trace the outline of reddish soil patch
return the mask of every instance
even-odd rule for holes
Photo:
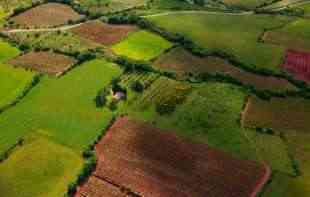
[[[139,195],[144,196],[161,197],[165,196],[192,197],[210,196],[217,197],[254,197],[261,189],[269,177],[270,173],[269,168],[252,161],[245,161],[237,159],[221,151],[210,148],[206,145],[190,143],[181,138],[176,136],[170,132],[163,132],[147,124],[125,118],[120,118],[114,124],[103,139],[99,143],[96,147],[96,153],[98,157],[98,165],[93,175],[109,182],[111,182],[129,189]]]
[[[106,45],[112,45],[119,42],[125,38],[132,32],[136,31],[137,27],[130,25],[112,25],[103,23],[99,21],[92,21],[81,25],[81,26],[71,29],[72,32],[82,37],[101,44]]]
[[[83,186],[79,188],[77,194],[76,192],[75,197],[123,197],[128,196],[123,192],[122,192],[120,188],[109,183],[94,176],[91,176]]]
[[[176,48],[165,54],[155,61],[154,65],[158,68],[165,70],[174,71],[178,73],[192,73],[196,74],[203,73],[208,73],[213,75],[218,74],[224,74],[236,79],[245,85],[249,85],[253,86],[257,89],[261,90],[280,91],[292,90],[296,90],[296,87],[284,79],[273,77],[262,76],[245,71],[238,68],[232,65],[226,61],[220,58],[211,56],[202,58],[195,56],[191,54],[185,50],[180,48]]]
[[[61,25],[66,24],[70,21],[76,21],[82,18],[84,16],[82,16],[77,13],[69,6],[64,4],[56,3],[48,3],[33,8],[22,13],[16,16],[11,18],[10,20],[14,22],[14,23],[23,27],[32,28],[38,28],[58,26]]]
[[[310,101],[302,98],[295,98],[291,97],[285,98],[273,98],[269,101],[264,100],[254,97],[250,97],[248,101],[247,105],[243,114],[242,121],[244,126],[249,127],[271,128],[277,131],[281,131],[302,132],[309,133],[310,123],[309,119],[310,115]]]
[[[27,69],[35,70],[40,72],[47,73],[52,75],[59,76],[69,69],[75,64],[76,64],[76,60],[70,57],[64,55],[52,53],[50,52],[31,52],[17,57],[7,62],[12,65],[23,67]]]
[[[288,50],[286,54],[285,62],[282,66],[286,71],[290,73],[299,80],[306,81],[304,82],[310,83],[310,53],[296,51],[292,50]]]

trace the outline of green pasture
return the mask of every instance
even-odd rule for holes
[[[254,9],[261,6],[266,5],[267,5],[273,2],[273,0],[222,0],[224,1],[222,2],[231,7],[235,7],[243,9]]]
[[[250,68],[255,69],[265,69],[270,71],[279,72],[283,57],[285,52],[283,47],[262,43],[258,41],[264,30],[285,24],[291,21],[289,17],[281,16],[253,15],[208,14],[206,13],[186,14],[174,13],[176,14],[160,15],[146,18],[155,23],[159,27],[163,28],[169,32],[175,33],[179,33],[194,41],[198,45],[210,51],[221,51],[233,55],[241,62]]]
[[[82,168],[83,163],[83,159],[77,154],[70,149],[61,145],[52,142],[42,137],[27,139],[21,147],[17,147],[15,151],[11,154],[9,158],[0,164],[0,186],[1,196],[12,197],[49,197],[64,196],[70,183],[74,181]]]
[[[112,114],[109,110],[96,108],[94,100],[98,90],[109,84],[113,77],[117,77],[122,73],[121,69],[116,65],[108,62],[103,59],[96,59],[79,66],[62,77],[58,79],[45,76],[41,79],[40,83],[35,87],[31,91],[19,104],[0,115],[0,131],[0,155],[14,144],[27,133],[34,132],[42,133],[48,136],[57,142],[61,144],[69,146],[78,151],[84,150],[88,145],[92,144],[95,140],[102,132],[112,118]]]
[[[112,47],[113,52],[121,56],[125,56],[131,59],[148,61],[158,56],[166,50],[172,47],[172,43],[157,35],[146,31],[140,31],[130,35],[128,38]]]

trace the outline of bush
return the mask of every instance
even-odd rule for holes
[[[163,103],[157,103],[156,106],[156,112],[161,115],[171,114],[171,113],[175,111],[176,107],[176,105],[175,104]]]
[[[131,89],[136,92],[141,93],[144,91],[144,85],[139,81],[134,81],[131,85]]]
[[[100,108],[101,107],[105,106],[107,102],[107,97],[109,94],[109,90],[105,88],[101,89],[98,92],[96,97],[95,98],[96,107]]]

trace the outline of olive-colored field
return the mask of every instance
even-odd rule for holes
[[[251,69],[264,69],[275,72],[280,72],[279,64],[280,65],[284,57],[285,51],[283,47],[257,42],[264,30],[282,25],[292,20],[288,17],[284,16],[277,16],[271,17],[267,15],[240,15],[197,13],[189,13],[185,14],[176,12],[175,14],[161,15],[156,15],[152,17],[145,17],[148,19],[169,32],[181,34],[194,41],[198,45],[210,51],[221,51],[235,56],[240,61]]]
[[[12,197],[49,197],[64,196],[66,193],[68,185],[74,181],[82,168],[83,160],[77,153],[66,147],[55,143],[43,137],[32,137],[29,139],[27,138],[22,146],[17,147],[7,160],[0,164],[0,184],[1,196]]]
[[[22,32],[17,33],[12,33],[8,34],[9,38],[13,41],[18,43],[18,44],[27,46],[33,49],[48,49],[74,55],[76,54],[83,53],[100,48],[100,44],[92,42],[92,41],[84,39],[72,33],[68,32],[26,32],[28,33]]]
[[[284,47],[289,49],[293,49],[310,52],[310,21],[302,18],[288,24],[282,28],[270,31],[265,34],[264,39],[265,42],[283,46]]]
[[[295,98],[291,97],[283,98],[273,98],[269,101],[259,99],[255,97],[251,97],[248,102],[243,115],[243,125],[250,127],[271,128],[277,131],[309,133],[310,123],[308,118],[310,117],[310,101],[302,98]]]
[[[203,58],[198,57],[193,55],[181,48],[175,48],[167,53],[163,54],[154,62],[154,66],[162,70],[175,72],[179,74],[185,74],[190,73],[195,74],[208,73],[213,75],[220,74],[229,76],[239,81],[245,85],[253,86],[255,88],[259,90],[266,90],[280,92],[288,91],[292,91],[296,90],[296,87],[286,80],[281,78],[263,76],[245,71],[237,67],[232,65],[228,62],[220,58],[211,56]]]
[[[150,32],[144,31],[140,31],[130,35],[128,38],[112,47],[113,52],[118,55],[127,57],[131,59],[148,61],[153,59],[161,54],[166,50],[172,47],[172,43],[157,35]]]
[[[77,13],[69,6],[64,4],[56,3],[47,3],[30,9],[18,15],[11,18],[10,21],[11,21],[16,25],[29,28],[38,28],[58,26],[61,25],[66,24],[71,21],[75,21],[79,20],[84,16],[82,16]]]

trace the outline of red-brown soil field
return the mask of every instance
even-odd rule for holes
[[[94,176],[91,176],[83,186],[78,189],[78,191],[75,195],[75,197],[123,197],[127,196],[125,192],[121,190],[121,188],[115,186],[109,183]]]
[[[302,132],[309,133],[310,123],[309,119],[310,117],[310,101],[300,98],[289,97],[287,98],[273,98],[269,101],[260,99],[256,97],[250,97],[244,111],[242,121],[244,127],[249,127],[271,128],[277,131],[281,131]]]
[[[202,73],[217,74],[223,74],[228,75],[236,79],[244,84],[253,86],[259,90],[281,91],[292,90],[296,90],[296,87],[284,79],[273,77],[262,76],[245,71],[238,68],[232,65],[228,62],[223,59],[216,57],[211,56],[202,58],[193,55],[185,50],[181,48],[175,48],[169,52],[159,57],[154,63],[155,67],[163,70],[174,71],[178,73],[188,73],[190,72],[196,74]]]
[[[77,61],[74,59],[70,57],[60,54],[58,54],[50,52],[30,52],[23,55],[17,57],[8,61],[8,63],[12,65],[17,66],[23,67],[27,69],[34,70],[52,75],[59,76],[72,67]]]
[[[137,27],[136,26],[128,25],[112,25],[100,22],[101,21],[92,21],[81,25],[75,28],[71,29],[72,32],[80,36],[80,37],[88,39],[97,43],[99,43],[105,45],[112,45],[119,42],[123,39],[127,37],[131,32],[137,31]]]
[[[310,53],[297,51],[293,50],[288,50],[286,54],[285,62],[282,66],[283,69],[290,73],[296,78],[299,80],[306,81],[304,82],[310,83]]]
[[[40,5],[26,11],[25,12],[11,18],[10,20],[14,22],[14,23],[23,27],[30,28],[40,28],[57,26],[61,25],[66,24],[70,21],[75,21],[79,20],[84,16],[82,16],[77,13],[69,6],[64,4],[56,3],[48,3],[46,4]]]
[[[118,119],[108,131],[104,138],[96,145],[96,152],[98,159],[97,169],[92,174],[96,177],[127,189],[141,196],[152,197],[174,196],[183,197],[187,196],[196,197],[208,196],[219,197],[252,197],[256,196],[268,179],[270,174],[270,170],[267,166],[259,164],[253,161],[245,161],[237,159],[224,152],[214,149],[202,144],[195,144],[178,137],[171,132],[159,130],[148,124],[131,120],[126,117]]]

